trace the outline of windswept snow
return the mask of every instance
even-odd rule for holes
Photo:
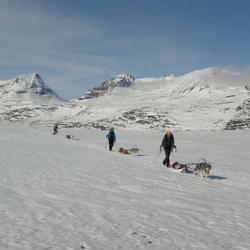
[[[121,249],[149,249],[156,250],[169,249],[226,250],[231,249],[248,250],[250,245],[250,173],[249,168],[250,156],[248,152],[250,145],[249,141],[250,131],[198,132],[174,132],[178,152],[172,154],[171,161],[193,164],[203,158],[212,163],[212,170],[209,177],[203,181],[200,177],[193,177],[192,173],[178,174],[162,166],[164,155],[159,153],[159,147],[164,134],[153,132],[127,132],[116,130],[117,140],[115,151],[119,147],[130,148],[135,146],[140,149],[138,156],[120,155],[117,151],[109,152],[106,147],[105,131],[97,131],[82,129],[60,129],[58,136],[52,136],[52,127],[11,125],[2,124],[0,131],[1,149],[0,181],[1,185],[0,196],[0,249],[22,250],[67,249],[90,249],[94,250]],[[64,135],[74,133],[76,140],[67,140]]]

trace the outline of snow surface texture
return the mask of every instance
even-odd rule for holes
[[[208,178],[203,180],[199,176],[194,177],[192,173],[175,173],[162,165],[163,153],[159,154],[159,147],[164,134],[155,132],[127,132],[116,130],[117,141],[114,147],[115,151],[109,153],[105,137],[108,131],[98,131],[83,129],[59,129],[58,135],[52,136],[52,127],[11,125],[1,123],[0,136],[1,163],[0,168],[0,249],[22,250],[67,249],[90,249],[94,250],[121,249],[149,249],[156,250],[169,249],[226,250],[230,249],[249,250],[250,244],[250,202],[249,141],[250,131],[198,132],[174,132],[177,149],[171,156],[171,163],[177,161],[191,166],[203,158],[212,163],[212,170]],[[137,156],[118,154],[119,146],[128,149],[135,146],[140,149]],[[67,140],[64,135],[75,134],[75,140]]]
[[[176,131],[201,130],[246,129],[250,129],[250,86],[240,73],[219,68],[209,68],[192,72],[183,76],[177,77],[170,75],[166,75],[158,79],[148,78],[135,79],[134,77],[124,74],[120,74],[115,77],[88,91],[78,99],[67,102],[62,100],[51,90],[46,86],[37,74],[33,74],[10,81],[0,82],[0,121],[9,121],[19,123],[32,124],[41,123],[51,125],[56,122],[65,127],[83,127],[99,129],[105,129],[115,126],[125,130],[146,130],[164,131],[168,128]]]

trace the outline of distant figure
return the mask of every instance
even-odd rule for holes
[[[116,136],[114,130],[114,128],[110,128],[109,132],[106,136],[106,137],[109,141],[109,149],[111,152],[114,144],[115,141],[116,143]]]
[[[66,135],[66,138],[69,139],[74,139],[74,135],[72,134],[68,135]]]
[[[170,155],[173,151],[174,145],[174,139],[173,135],[169,130],[164,136],[162,141],[161,148],[163,148],[165,152],[165,158],[163,162],[163,165],[167,166],[165,167],[170,167]]]
[[[58,129],[58,123],[57,123],[55,124],[54,125],[54,130],[53,135],[56,135],[58,132],[59,127]]]

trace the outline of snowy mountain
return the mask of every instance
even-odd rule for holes
[[[41,123],[50,124],[56,122],[65,127],[83,127],[101,129],[106,129],[112,125],[124,130],[155,130],[160,131],[168,129],[173,130],[212,130],[235,129],[250,129],[250,86],[243,81],[240,73],[222,68],[213,67],[195,71],[180,77],[169,74],[159,78],[143,78],[137,79],[124,73],[120,74],[83,94],[80,98],[70,102],[63,102],[55,93],[50,91],[37,75],[32,75],[6,82],[0,82],[0,86],[4,86],[0,96],[1,107],[0,116],[1,121],[11,121],[27,123]],[[14,100],[10,98],[15,98],[15,103],[11,105],[6,100]],[[38,98],[43,100],[42,104],[34,101]]]
[[[35,73],[22,76],[11,80],[5,81],[0,81],[0,102],[1,106],[0,113],[0,121],[22,122],[27,123],[38,122],[42,122],[41,119],[45,121],[51,116],[51,113],[53,113],[58,105],[64,105],[66,102],[56,94],[56,92],[51,89],[46,85],[38,74]]]
[[[31,74],[16,78],[9,81],[0,81],[0,98],[6,100],[24,100],[28,101],[29,100],[35,102],[49,103],[50,102],[54,103],[57,102],[62,102],[63,100],[52,90],[46,85],[38,74],[34,73],[35,74]]]
[[[97,98],[94,94],[90,100],[79,99],[76,103],[80,103],[88,106],[87,110],[88,116],[85,117],[85,121],[93,125],[94,119],[96,126],[100,125],[107,128],[110,124],[128,129],[142,129],[163,130],[167,129],[182,130],[214,130],[244,128],[249,128],[249,108],[248,104],[249,94],[249,87],[237,83],[241,75],[237,72],[215,67],[206,69],[195,71],[180,77],[176,77],[170,74],[157,79],[150,78],[140,79],[133,79],[132,83],[127,86],[117,86],[110,91],[102,91],[103,95]],[[89,92],[94,92],[95,88]]]
[[[100,96],[102,96],[106,94],[111,94],[115,87],[121,87],[125,88],[129,87],[135,82],[135,78],[124,73],[122,73],[109,80],[102,83],[99,87],[95,87],[91,90],[87,91],[84,95],[79,98],[79,100],[89,99],[92,98],[96,98]]]

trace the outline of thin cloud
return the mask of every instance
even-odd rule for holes
[[[7,8],[9,12],[4,11],[0,7],[0,16],[1,20],[0,25],[1,34],[0,39],[0,44],[1,61],[13,62],[15,64],[16,59],[20,64],[27,63],[27,59],[40,63],[40,55],[42,55],[50,60],[51,57],[56,59],[56,55],[65,55],[65,58],[59,58],[58,61],[63,59],[66,60],[66,56],[69,56],[72,50],[74,52],[74,46],[77,42],[78,51],[82,54],[87,53],[84,46],[93,40],[98,39],[102,37],[102,30],[100,25],[101,24],[94,20],[85,20],[82,18],[75,18],[73,19],[62,16],[56,14],[52,16],[48,15],[44,12],[40,12],[29,7],[25,6],[24,8],[20,5],[18,9],[13,9]],[[25,59],[22,62],[21,59]]]
[[[249,66],[241,72],[237,67],[233,66],[229,65],[231,66],[217,67],[214,70],[214,74],[217,77],[211,76],[206,79],[209,80],[210,85],[220,88],[235,87],[250,86],[250,66]]]
[[[31,5],[23,5],[16,1],[13,9],[11,4],[1,3],[0,14],[1,21],[0,26],[1,33],[0,40],[0,51],[1,57],[0,66],[12,68],[13,72],[19,72],[19,74],[30,73],[40,73],[41,77],[49,80],[47,84],[57,92],[64,92],[64,99],[68,95],[72,99],[74,94],[78,93],[77,97],[89,88],[88,80],[95,77],[99,77],[109,68],[116,67],[117,63],[112,60],[109,56],[101,55],[97,55],[89,52],[91,41],[101,40],[103,36],[103,32],[101,23],[93,19],[86,20],[81,17],[69,18],[59,15],[56,13],[52,16],[36,9]],[[82,83],[82,93],[79,94],[79,83]],[[69,89],[72,94],[67,93],[62,90]],[[12,73],[11,78],[18,75]],[[87,81],[86,88],[83,87]],[[24,69],[24,73],[19,71]],[[94,53],[94,47],[91,47]]]

